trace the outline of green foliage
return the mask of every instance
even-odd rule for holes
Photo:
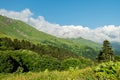
[[[0,52],[0,74],[1,72],[10,73],[16,71],[19,65],[20,64],[7,53]]]
[[[59,38],[52,36],[48,34],[46,34],[37,30],[31,26],[27,24],[24,23],[24,22],[8,18],[4,16],[0,16],[0,37],[9,37],[13,39],[24,40],[22,39],[30,41],[36,44],[40,44],[38,43],[50,45],[61,48],[62,48],[66,49],[61,51],[63,51],[68,50],[73,53],[77,55],[83,56],[88,58],[92,58],[93,59],[95,55],[96,57],[98,49],[100,46],[100,45],[90,41],[83,39],[85,40],[81,39],[77,40],[81,42],[79,42],[66,39]],[[18,49],[19,47],[20,46],[16,46],[15,49]],[[87,45],[89,48],[89,52],[88,49],[85,48]],[[20,42],[15,41],[18,43]],[[5,47],[3,46],[2,46],[3,48],[2,49]],[[24,41],[23,42],[24,44]]]
[[[64,61],[69,58],[74,59],[70,62],[69,66],[74,68],[74,67],[78,66],[80,68],[88,66],[90,61],[86,59],[87,60],[83,59],[82,58],[80,62],[79,55],[84,56],[91,58],[91,54],[96,54],[97,49],[88,45],[86,46],[83,42],[79,43],[74,42],[66,39],[57,38],[39,31],[28,25],[20,21],[12,19],[6,17],[0,16],[0,52],[1,52],[5,54],[9,54],[10,58],[7,59],[10,61],[6,62],[5,61],[5,66],[9,64],[10,63],[13,67],[11,72],[19,72],[38,71],[44,71],[45,69],[52,70],[61,70],[61,67],[62,69],[63,70],[69,68],[69,67],[65,68],[63,66]],[[18,64],[18,66],[16,68],[14,64]],[[79,62],[80,64],[79,66],[78,64]],[[6,55],[5,55],[6,57],[8,56]],[[3,60],[3,58],[0,59]],[[1,63],[3,63],[2,60]],[[95,45],[97,46],[96,43]],[[84,63],[85,60],[85,65]],[[69,60],[67,61],[69,62]],[[48,56],[45,56],[46,55]],[[77,63],[76,62],[77,60]],[[1,66],[2,68],[2,65]],[[61,66],[62,64],[62,67]]]
[[[12,49],[13,49],[12,45],[13,47],[13,43],[11,39],[7,37],[3,38],[0,38],[0,50],[4,50],[9,49],[7,50]]]
[[[80,62],[78,59],[73,58],[69,58],[69,59],[64,60],[61,65],[63,70],[66,70],[70,68],[71,67],[75,68],[79,66]]]
[[[62,66],[60,65],[60,61],[55,58],[48,56],[41,56],[34,52],[27,50],[20,50],[16,51],[0,51],[0,72],[4,72],[6,73],[11,72],[9,73],[16,72],[21,72],[36,71],[44,71],[45,69],[52,70],[57,70],[61,69],[58,67]]]
[[[38,68],[37,66],[39,72],[40,71],[45,71],[47,69],[51,71],[52,70],[60,70],[61,63],[59,62],[61,61],[59,61],[55,58],[47,56],[42,56],[39,60],[37,64]]]
[[[88,67],[89,65],[89,67],[94,65],[94,62],[92,60],[81,57],[79,59],[80,62],[79,66],[80,70],[82,68]]]
[[[23,70],[23,72],[34,71],[36,66],[36,64],[39,59],[39,55],[37,53],[27,50],[19,50],[17,51],[11,51],[11,55],[15,60],[16,58],[16,61],[20,64],[20,68],[23,68],[22,72]],[[9,52],[10,54],[10,51]]]
[[[120,80],[120,62],[108,62],[100,64],[96,67],[90,68],[92,67],[88,67],[84,69],[72,68],[71,66],[68,71],[60,71],[54,70],[56,71],[49,71],[47,68],[45,71],[41,72],[34,72],[22,73],[16,74],[18,73],[10,74],[6,74],[0,73],[0,80],[19,80],[17,79],[22,80]]]
[[[16,73],[21,73],[25,70],[23,68],[19,66],[15,72]]]
[[[94,42],[90,40],[86,40],[86,39],[79,37],[81,38],[73,38],[67,39],[75,43],[80,44],[84,43],[84,45],[93,49],[97,49],[96,50],[100,48],[100,44]]]
[[[30,72],[26,73],[14,74],[0,74],[0,79],[3,80],[96,80],[98,79],[94,77],[93,72],[91,68],[88,68],[80,70],[71,68],[69,71],[56,71],[58,70],[53,71],[49,71],[47,70],[43,72]]]
[[[1,55],[0,53],[0,64],[1,62],[0,67],[1,71],[0,72],[4,72],[6,73],[11,72],[9,73],[15,72],[17,73],[22,72],[35,71],[40,72],[38,71],[43,71],[47,69],[50,71],[55,70],[67,70],[71,67],[76,68],[77,66],[79,70],[79,68],[84,68],[88,66],[92,66],[93,64],[91,63],[93,62],[84,58],[73,58],[65,59],[61,61],[56,58],[46,55],[42,55],[42,56],[32,51],[28,50],[17,50],[13,51],[7,50],[9,51],[0,51]],[[8,69],[10,71],[4,71]]]
[[[13,39],[13,42],[10,38],[4,37],[6,38],[0,38],[0,49],[3,50],[16,50],[25,49],[33,51],[39,54],[40,55],[47,55],[60,59],[58,60],[62,60],[66,58],[73,57],[78,57],[70,51],[67,50],[63,48],[59,48],[51,45],[47,45],[39,44],[36,45],[28,41],[24,40]]]
[[[120,42],[112,42],[111,45],[113,47],[115,55],[120,55]]]
[[[15,39],[11,40],[11,39],[6,37],[4,38],[0,38],[0,46],[1,44],[0,48],[4,54],[9,54],[9,56],[19,65],[11,72],[20,72],[37,71],[44,71],[45,69],[52,70],[66,70],[70,68],[68,67],[72,67],[74,68],[76,67],[81,68],[86,67],[91,65],[92,61],[89,60],[81,57],[81,58],[78,57],[72,53],[67,50],[62,48],[58,48],[50,45],[46,45],[38,44],[36,45],[30,42],[25,40],[21,40]],[[13,65],[12,65],[13,67],[15,66]],[[23,50],[24,49],[26,50]],[[11,50],[13,51],[10,51]],[[45,56],[46,55],[48,56]]]
[[[74,70],[76,68],[80,69],[83,68],[94,65],[94,64],[91,60],[83,58],[84,57],[79,57],[81,58],[69,58],[62,61],[61,66],[62,71],[63,70],[68,70],[71,66]]]
[[[110,80],[119,80],[120,78],[120,62],[110,62],[106,63],[103,63],[96,67],[94,70],[96,78],[100,79],[101,80],[107,79]]]
[[[103,62],[110,61],[114,61],[114,54],[111,46],[109,44],[111,43],[107,40],[106,39],[103,43],[103,47],[102,52],[101,50],[98,56],[98,62]]]
[[[115,61],[120,61],[120,56],[117,55],[113,58],[115,58]]]

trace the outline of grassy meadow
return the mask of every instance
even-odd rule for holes
[[[21,73],[6,74],[0,74],[0,80],[96,80],[96,79],[93,74],[92,68],[88,67],[89,68],[79,70],[77,69],[70,68],[68,71],[56,71],[58,70],[54,71],[50,71],[46,70],[43,72],[35,72]]]
[[[69,70],[65,71],[58,71],[56,70],[52,71],[48,71],[48,69],[45,69],[47,70],[40,72],[42,71],[36,72],[32,72],[30,71],[26,73],[17,72],[11,73],[0,73],[0,80],[120,80],[120,62],[111,62],[113,61],[109,62],[102,63],[92,67],[88,67],[83,69],[78,69],[77,67],[75,68],[70,67]]]

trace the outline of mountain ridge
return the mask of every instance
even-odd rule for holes
[[[21,40],[23,39],[28,40],[32,42],[37,44],[38,43],[44,44],[51,45],[63,48],[71,51],[80,56],[88,57],[89,58],[93,58],[93,54],[95,59],[95,56],[98,54],[99,46],[100,45],[93,42],[89,42],[90,43],[95,45],[98,46],[97,48],[91,45],[85,45],[85,43],[86,43],[89,41],[84,39],[85,42],[76,42],[66,39],[60,38],[55,37],[46,33],[39,31],[33,27],[21,21],[9,18],[4,16],[0,16],[0,37],[8,36],[12,38],[17,38]]]

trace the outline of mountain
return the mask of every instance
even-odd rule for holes
[[[84,44],[84,46],[79,50],[83,53],[84,53],[85,56],[92,58],[93,55],[95,59],[95,55],[96,56],[98,55],[102,45],[98,43],[96,43],[90,40],[87,40],[83,38],[79,37],[80,38],[69,38],[68,40],[73,42],[77,44]],[[95,53],[96,53],[97,54],[95,54]]]
[[[120,55],[120,42],[111,42],[111,46],[112,46],[116,55]]]
[[[0,37],[9,37],[13,39],[17,38],[18,39],[22,40],[22,39],[30,41],[36,44],[37,44],[37,43],[50,45],[55,46],[57,47],[66,49],[72,52],[77,55],[86,57],[91,58],[95,58],[95,57],[98,53],[98,51],[100,47],[100,45],[91,41],[87,40],[81,38],[77,40],[78,39],[71,39],[73,40],[68,39],[64,39],[55,37],[53,36],[40,31],[39,31],[31,26],[21,21],[9,18],[4,16],[0,16]]]
[[[75,43],[79,44],[80,43],[84,43],[85,46],[91,46],[93,48],[100,48],[100,44],[98,43],[92,42],[94,41],[88,40],[80,37],[78,38],[71,38],[67,39]]]
[[[21,21],[16,20],[1,16],[0,17],[0,35],[6,36],[10,36],[14,38],[23,39],[29,40],[35,42],[37,42],[46,40],[50,39],[48,40],[56,39],[56,38],[50,35],[44,33],[37,30],[31,26]]]

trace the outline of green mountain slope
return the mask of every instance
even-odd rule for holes
[[[113,48],[116,55],[120,55],[120,42],[112,42],[111,45]]]
[[[50,39],[55,39],[55,37],[49,35],[39,31],[32,27],[27,24],[26,24],[21,21],[14,20],[6,17],[0,16],[0,34],[2,34],[13,37],[14,38],[24,39],[33,41],[34,42],[40,42],[38,41],[42,40],[40,41]]]
[[[91,46],[93,48],[99,48],[100,46],[101,45],[92,41],[88,40],[85,39],[80,37],[81,38],[73,38],[67,39],[75,43],[79,44],[80,43],[84,43],[85,46]]]
[[[21,21],[16,20],[12,19],[2,16],[0,16],[0,37],[5,37],[5,36],[13,38],[16,38],[21,40],[22,39],[28,40],[34,43],[39,43],[55,46],[61,48],[63,48],[69,50],[78,55],[79,55],[91,58],[96,58],[94,57],[98,54],[97,50],[98,51],[100,45],[86,40],[86,42],[84,39],[84,43],[82,39],[79,41],[73,41],[66,39],[58,38],[45,33],[41,32],[37,30],[31,26]],[[88,45],[87,43],[91,44],[93,45]]]
[[[96,43],[92,41],[84,39],[80,37],[81,38],[72,38],[68,39],[68,40],[73,42],[77,44],[84,44],[84,46],[80,48],[80,51],[83,53],[85,53],[83,54],[87,57],[94,58],[92,57],[96,58],[94,57],[98,55],[96,54],[98,54],[101,47],[101,44]]]

